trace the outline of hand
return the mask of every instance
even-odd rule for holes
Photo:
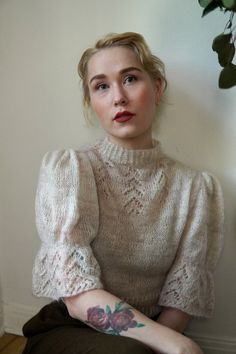
[[[162,334],[162,339],[165,339],[160,343],[158,349],[156,345],[152,346],[152,349],[154,349],[155,353],[160,354],[204,354],[200,347],[199,348],[198,344],[189,338],[177,332],[176,331],[170,330],[166,337],[164,331]]]
[[[186,337],[183,343],[182,342],[180,348],[178,348],[176,354],[204,354],[200,347],[194,341],[189,338]]]
[[[180,333],[183,333],[187,326],[190,320],[191,316],[184,312],[178,309],[169,307],[163,307],[163,308],[157,322],[176,331]]]

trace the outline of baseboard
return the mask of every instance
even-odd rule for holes
[[[0,337],[4,332],[4,324],[3,317],[2,306],[2,302],[0,302]]]
[[[13,334],[22,335],[22,327],[25,322],[37,313],[39,309],[31,307],[13,303],[3,303],[4,332],[13,333]],[[236,353],[236,337],[212,337],[200,334],[192,333],[191,332],[187,334],[193,339],[200,345],[204,352],[204,354],[229,354]]]
[[[38,312],[39,309],[14,303],[3,303],[4,328],[4,331],[8,333],[12,333],[18,335],[22,335],[22,327],[24,323],[25,323]]]
[[[192,333],[188,333],[189,338],[190,337],[197,342],[204,351],[205,354],[231,354],[236,353],[236,337],[227,337],[219,336],[215,337],[211,336],[207,336],[199,334]]]

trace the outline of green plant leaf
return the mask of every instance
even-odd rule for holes
[[[214,0],[198,0],[199,3],[201,7],[205,8]]]
[[[236,6],[236,1],[234,0],[222,0],[223,6],[227,8],[227,9],[231,9]]]
[[[220,7],[221,9],[221,2],[220,2],[216,0],[215,1],[211,1],[204,9],[202,14],[202,18],[203,17],[209,13],[213,11],[217,8]]]
[[[219,53],[218,54],[218,58],[219,64],[223,67],[227,66],[228,64],[232,62],[235,52],[235,47],[233,43],[232,43],[227,46]]]
[[[230,33],[228,34],[221,34],[214,38],[212,45],[213,52],[214,51],[218,52],[221,51],[225,46],[229,45],[232,37],[232,34]]]
[[[235,65],[232,63],[231,63],[225,67],[221,72],[219,78],[219,87],[223,89],[232,88],[230,87],[236,86],[236,65]]]
[[[231,63],[234,57],[235,53],[235,48],[234,43],[231,43],[232,34],[228,34],[222,34],[218,36],[213,40],[212,49],[218,53],[218,58],[219,64],[223,67],[227,66],[230,62]]]

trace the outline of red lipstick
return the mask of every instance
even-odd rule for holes
[[[134,114],[128,111],[124,111],[122,112],[118,112],[113,119],[114,120],[120,123],[123,123],[130,120],[134,115]]]

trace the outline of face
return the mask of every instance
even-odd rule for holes
[[[111,48],[102,49],[91,57],[88,63],[88,82],[91,106],[108,136],[110,141],[125,147],[137,149],[148,148],[152,146],[152,135],[151,133],[153,120],[156,112],[156,104],[159,102],[161,93],[161,84],[160,80],[154,81],[144,69],[137,56],[131,49],[124,47],[115,47]]]

